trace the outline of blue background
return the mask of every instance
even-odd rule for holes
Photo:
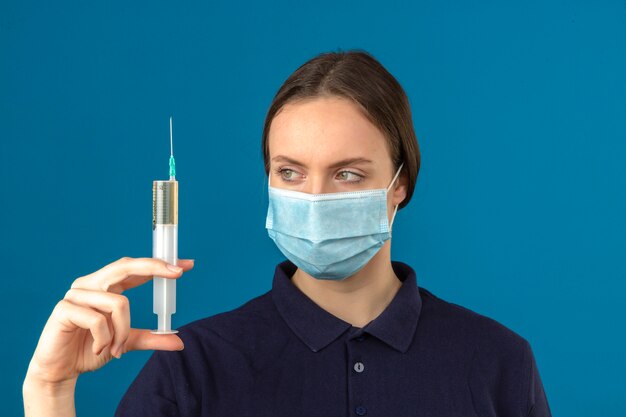
[[[168,117],[174,116],[174,145],[180,184],[180,257],[196,258],[196,267],[179,282],[175,326],[234,308],[270,289],[275,264],[284,259],[264,230],[267,199],[260,147],[262,123],[274,93],[293,69],[320,52],[361,47],[374,54],[401,83],[409,95],[423,160],[412,204],[397,214],[392,257],[414,266],[419,284],[442,298],[498,320],[531,341],[554,416],[622,416],[626,407],[626,376],[624,291],[626,287],[626,1],[461,1],[377,2],[360,0],[347,2],[161,2],[153,1],[61,2],[3,1],[0,6],[0,127],[2,183],[0,206],[3,323],[1,396],[5,415],[21,414],[21,382],[47,316],[73,280],[124,256],[151,256],[151,180],[166,178],[169,147]],[[150,353],[135,352],[79,379],[77,397],[78,415],[109,416]],[[129,292],[134,327],[154,328],[150,284]]]

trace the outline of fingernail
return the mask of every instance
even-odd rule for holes
[[[168,263],[167,266],[167,268],[174,272],[178,272],[177,273],[182,271],[182,268]]]

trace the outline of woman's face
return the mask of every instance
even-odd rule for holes
[[[381,131],[367,119],[352,101],[337,96],[321,97],[288,103],[280,110],[271,123],[269,134],[270,176],[272,187],[288,189],[313,194],[353,191],[388,187],[397,169],[393,165],[385,138]],[[395,205],[400,203],[406,196],[406,177],[401,175],[389,191],[387,212],[390,220]]]

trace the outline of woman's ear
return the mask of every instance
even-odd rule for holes
[[[398,177],[395,185],[392,189],[393,193],[392,194],[392,202],[393,206],[398,205],[406,198],[408,187],[408,173],[403,169]]]

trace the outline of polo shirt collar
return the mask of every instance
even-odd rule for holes
[[[317,352],[328,345],[353,326],[349,323],[342,320],[323,309],[301,291],[290,281],[297,268],[291,261],[287,260],[276,266],[272,287],[272,298],[280,314],[290,328],[313,352]],[[392,267],[397,277],[402,281],[402,285],[390,303],[381,314],[362,329],[362,332],[371,334],[402,353],[407,351],[413,339],[420,313],[422,303],[417,284],[414,270],[406,264],[398,261],[392,261]]]

